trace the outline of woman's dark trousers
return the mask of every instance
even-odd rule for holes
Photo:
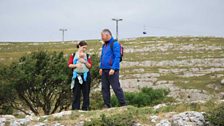
[[[73,90],[73,97],[72,110],[79,110],[80,108],[80,102],[81,94],[83,95],[83,99],[82,110],[87,110],[89,109],[90,101],[89,97],[90,89],[91,78],[89,73],[88,72],[87,81],[84,81],[83,76],[84,75],[81,75],[83,80],[83,84],[80,84],[77,77],[75,80],[75,84]]]

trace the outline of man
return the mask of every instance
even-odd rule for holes
[[[104,43],[102,47],[102,51],[100,61],[100,68],[99,73],[101,76],[102,88],[102,92],[104,103],[104,108],[109,108],[111,107],[110,100],[110,84],[120,104],[120,106],[125,106],[126,104],[123,91],[121,87],[120,86],[119,78],[120,60],[121,55],[120,50],[121,46],[120,45],[112,36],[112,34],[109,29],[104,29],[101,33],[102,41],[104,41]],[[113,46],[110,45],[113,44]]]

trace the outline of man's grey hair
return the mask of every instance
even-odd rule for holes
[[[108,29],[104,29],[103,28],[102,33],[108,34],[112,36],[112,34],[110,30]]]

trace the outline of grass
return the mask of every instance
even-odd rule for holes
[[[149,60],[154,61],[173,60],[178,60],[193,59],[197,59],[214,58],[224,58],[224,55],[223,50],[210,51],[204,52],[205,51],[200,52],[194,51],[185,51],[172,50],[165,52],[157,51],[151,52],[147,52],[139,53],[141,52],[130,53],[126,53],[124,57],[124,61],[145,61]],[[137,59],[139,60],[136,60]]]
[[[125,41],[120,41],[123,45],[125,50],[132,49],[141,49],[148,46],[151,50],[143,52],[127,53],[124,54],[124,61],[140,62],[145,61],[154,61],[177,60],[202,59],[209,58],[224,58],[224,38],[212,37],[146,37],[142,38],[137,38],[133,40]],[[73,111],[71,115],[66,116],[62,118],[52,117],[54,116],[44,117],[40,117],[40,122],[44,122],[48,120],[49,125],[58,122],[65,125],[71,125],[79,123],[83,121],[97,120],[104,114],[106,117],[124,115],[131,115],[135,121],[140,123],[144,125],[153,125],[149,118],[150,115],[157,115],[162,116],[169,112],[173,112],[196,111],[205,112],[213,108],[218,105],[215,101],[208,101],[205,103],[181,103],[174,105],[170,104],[157,110],[155,110],[148,106],[139,108],[131,106],[120,108],[115,107],[111,109],[105,110],[94,110],[97,108],[92,108],[92,110],[88,112],[77,111]],[[212,78],[211,77],[219,74],[224,75],[224,71],[215,72],[211,72],[202,76],[196,77],[182,77],[183,72],[174,73],[170,72],[166,73],[160,73],[160,68],[169,70],[174,69],[185,69],[189,71],[193,68],[200,68],[195,66],[153,66],[147,67],[141,66],[137,66],[123,67],[122,65],[121,71],[122,79],[139,79],[134,76],[135,74],[159,73],[158,81],[163,80],[170,81],[174,81],[174,84],[179,87],[185,89],[194,89],[205,90],[212,94],[216,94],[220,92],[224,92],[224,86],[220,86],[217,90],[207,87],[210,84],[220,85],[220,82],[224,77],[220,77]],[[52,42],[34,43],[30,42],[28,43],[0,43],[0,64],[8,65],[14,61],[18,60],[22,56],[27,54],[33,51],[43,50],[52,51],[63,51],[66,58],[70,54],[76,50],[76,42],[67,42],[63,43],[59,42]],[[98,40],[89,40],[87,41],[90,52],[100,52],[101,44]],[[181,48],[190,44],[196,48],[196,50],[181,50]],[[215,50],[211,50],[197,49],[200,48],[207,48],[210,46],[216,46],[222,48]],[[224,67],[206,66],[207,65],[199,67],[202,69],[219,68]],[[165,47],[168,49],[164,51],[160,50],[160,47]],[[102,105],[99,101],[98,106]],[[142,70],[138,71],[140,69],[144,69]]]
[[[144,37],[126,41],[122,40],[121,42],[123,45],[125,50],[132,49],[140,49],[148,47],[151,49],[145,52],[125,53],[123,60],[126,61],[140,62],[145,61],[154,61],[177,60],[203,59],[208,58],[224,58],[224,38],[214,37]],[[63,51],[66,57],[67,57],[76,50],[76,46],[77,42],[67,42],[63,43],[59,42],[53,42],[31,43],[33,42],[25,43],[14,43],[0,43],[0,64],[3,64],[7,65],[18,59],[22,56],[27,54],[33,51],[43,50],[54,51]],[[174,81],[177,86],[184,88],[189,88],[204,89],[213,92],[215,91],[205,86],[213,83],[218,84],[221,78],[216,78],[212,79],[209,77],[213,74],[224,74],[224,70],[199,77],[180,77],[178,76],[184,73],[175,73],[161,74],[160,80],[169,80]],[[185,68],[189,69],[195,66],[172,66],[174,67],[166,66],[152,66],[148,67],[138,66],[131,66],[129,67],[121,67],[121,75],[126,75],[122,78],[135,78],[131,75],[135,74],[154,73],[159,73],[159,69],[178,69]],[[99,52],[102,45],[98,40],[87,40],[88,46],[91,52]],[[180,50],[181,47],[192,45],[197,50]],[[206,50],[202,49],[198,50],[198,48],[204,48],[208,49],[209,46],[215,46],[221,48],[216,50]],[[200,68],[216,68],[211,66],[204,66]],[[160,50],[160,46],[168,49],[164,51]],[[136,69],[144,69],[144,71],[139,71]],[[219,92],[224,91],[223,86]],[[188,83],[183,83],[183,81],[188,81]]]
[[[121,68],[121,74],[126,76],[124,77],[127,79],[136,78],[131,75],[138,74],[153,73],[156,73],[160,71],[158,70],[162,67],[150,67],[138,66],[137,68],[134,66],[129,67]],[[139,69],[143,69],[144,71],[139,70]]]
[[[215,107],[219,106],[219,103],[215,103],[217,102],[213,99],[213,100],[208,101],[204,103],[182,103],[174,105],[168,105],[160,108],[155,112],[157,113],[161,113],[174,112],[181,113],[179,112],[191,111],[204,112],[208,112],[208,111],[213,109]]]
[[[175,113],[179,113],[187,111],[207,112],[220,104],[216,103],[216,101],[212,100],[211,100],[204,103],[188,103],[168,104],[158,109],[154,109],[151,107],[140,107],[140,108],[132,106],[120,107],[115,107],[110,109],[98,110],[94,110],[86,112],[82,111],[73,111],[71,115],[66,115],[61,118],[50,116],[41,118],[40,121],[45,122],[45,120],[49,120],[46,122],[49,124],[54,124],[58,122],[59,123],[65,125],[73,125],[77,124],[81,122],[88,122],[88,124],[92,124],[89,122],[95,121],[99,122],[103,115],[109,119],[109,117],[113,117],[113,120],[120,119],[116,117],[120,117],[121,118],[126,117],[125,120],[128,121],[129,119],[128,120],[129,116],[131,121],[137,122],[143,125],[154,125],[150,120],[150,115],[158,115],[158,116],[163,118],[167,113],[171,112],[175,114]],[[107,120],[110,121],[112,120]]]
[[[150,114],[154,114],[155,112],[151,107],[137,108],[132,106],[128,106],[126,107],[117,107],[105,110],[94,110],[86,112],[80,111],[73,111],[71,115],[65,116],[64,115],[63,119],[58,119],[58,117],[49,116],[47,119],[48,119],[48,122],[52,124],[56,122],[58,122],[64,125],[73,125],[79,123],[83,121],[87,121],[94,120],[99,118],[103,115],[108,116],[106,117],[113,116],[121,116],[119,115],[123,113],[125,117],[131,114],[133,116],[134,120],[142,124],[150,124],[149,120],[148,119],[148,115]],[[44,121],[46,118],[45,118],[41,121]]]
[[[219,74],[220,73],[222,74],[223,73],[222,71],[220,72],[216,72],[208,74],[202,76],[186,77],[181,77],[175,74],[169,73],[171,74],[161,76],[158,80],[170,80],[170,81],[174,80],[175,77],[175,85],[176,85],[184,89],[194,89],[205,90],[209,92],[210,94],[214,94],[219,92],[223,92],[224,91],[224,87],[222,85],[218,90],[214,90],[214,89],[208,87],[207,85],[212,84],[220,85],[221,79],[222,78],[212,78],[211,80],[211,75]]]
[[[33,51],[46,50],[52,52],[54,51],[59,52],[63,51],[66,57],[67,56],[77,50],[76,45],[78,43],[71,42],[67,42],[63,43],[59,42],[48,42],[34,43],[30,42],[26,43],[18,43],[12,42],[14,43],[0,43],[0,60],[2,64],[6,64],[7,65],[17,60],[22,56],[27,54]],[[87,41],[89,48],[90,49],[92,49],[92,51],[96,51],[101,47],[101,43],[97,41],[93,40],[88,40],[90,41]]]

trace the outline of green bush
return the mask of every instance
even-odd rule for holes
[[[104,114],[100,116],[100,118],[93,119],[90,121],[86,121],[84,124],[84,126],[130,126],[134,124],[135,122],[133,117],[132,114],[126,113],[122,114],[118,114],[109,116],[104,115]]]
[[[92,64],[92,68],[90,70],[92,80],[91,85],[92,88],[97,88],[98,87],[100,82],[99,67],[99,61],[100,63],[99,59],[100,60],[97,54],[92,54],[91,56]]]
[[[11,86],[9,82],[10,82],[10,77],[8,77],[9,73],[9,71],[7,67],[1,64],[0,67],[0,115],[5,114],[12,114],[13,112],[13,108],[12,108],[10,103],[15,100],[15,95],[14,95],[15,93]]]
[[[27,109],[30,109],[35,115],[44,114],[50,114],[61,111],[66,109],[70,106],[71,102],[70,94],[69,81],[71,80],[68,75],[70,71],[67,66],[67,59],[64,58],[64,54],[61,52],[59,53],[55,52],[51,53],[44,51],[34,52],[28,55],[21,57],[18,62],[14,62],[3,70],[4,78],[1,78],[1,90],[0,97],[3,97],[4,104],[0,106],[4,108],[12,108],[23,112],[28,115]],[[5,104],[10,105],[5,107]]]
[[[164,89],[157,89],[147,88],[143,88],[139,91],[141,92],[125,92],[125,97],[128,105],[132,105],[136,107],[141,107],[158,104],[163,102],[170,101],[172,102],[172,100],[165,96],[168,94],[168,91]],[[102,109],[103,105],[103,101],[102,94],[101,92],[95,92],[91,94],[90,98],[91,106],[91,110]],[[113,107],[118,107],[119,105],[119,103],[115,95],[112,95],[111,99],[111,103]]]
[[[71,103],[71,93],[70,86],[72,75],[72,71],[68,68],[67,63],[68,58],[65,58],[63,52],[56,52],[38,51],[21,57],[18,61],[14,62],[8,66],[0,65],[0,114],[11,114],[13,109],[21,111],[28,115],[27,109],[30,109],[35,115],[44,114],[50,114],[64,110],[68,109]],[[99,57],[93,53],[92,58],[93,66],[91,70],[92,78],[92,87],[96,87],[99,83],[99,78],[98,69]]]
[[[216,126],[224,126],[224,103],[222,103],[222,104],[212,110],[211,110],[208,112],[207,113],[205,116],[208,121],[212,124]]]
[[[38,52],[34,52],[28,55],[21,57],[18,62],[11,64],[9,68],[10,71],[10,75],[8,75],[8,78],[12,78],[10,83],[15,91],[15,96],[19,96],[17,101],[13,102],[13,107],[16,109],[22,110],[21,106],[22,107],[29,108],[35,115],[44,114],[50,114],[61,111],[66,109],[70,106],[71,102],[71,93],[69,84],[72,79],[68,76],[70,71],[67,65],[67,59],[65,59],[63,52],[58,53],[56,52],[51,53],[44,51],[40,51]]]
[[[162,102],[166,97],[166,96],[168,93],[168,91],[164,89],[159,89],[145,88],[147,87],[140,89],[140,92],[125,92],[125,95],[126,101],[128,105],[132,105],[137,107],[141,107],[145,106],[158,104]],[[115,107],[119,106],[118,100],[117,99],[115,95],[113,95],[111,99],[111,102],[112,106],[116,106]]]

